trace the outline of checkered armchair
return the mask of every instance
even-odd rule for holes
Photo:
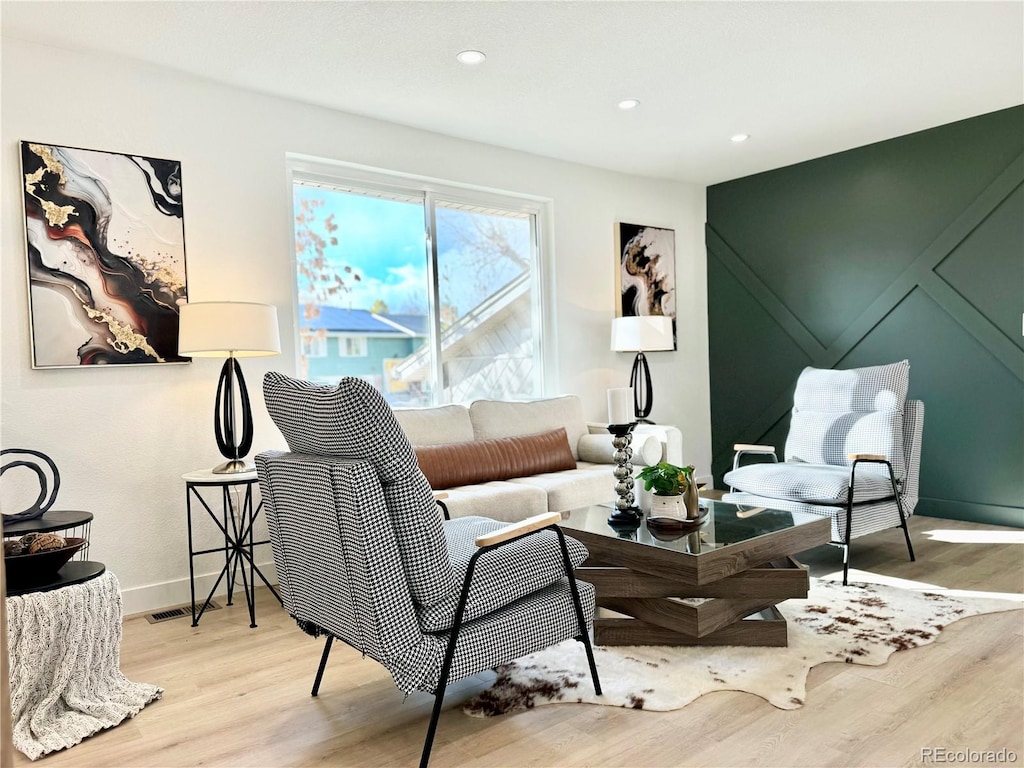
[[[443,521],[411,447],[390,408],[378,392],[361,380],[344,377],[338,386],[320,386],[269,372],[264,379],[265,404],[287,442],[290,452],[270,451],[255,457],[284,606],[307,634],[327,637],[311,695],[317,695],[333,640],[339,639],[387,668],[400,691],[430,691],[436,696],[420,763],[427,764],[447,683],[486,670],[572,637],[585,644],[596,693],[601,691],[588,634],[594,614],[594,588],[574,579],[573,570],[588,556],[584,546],[558,529],[559,514],[548,514],[510,525],[475,516]]]
[[[832,518],[832,542],[844,547],[844,585],[848,581],[850,541],[854,538],[892,527],[902,527],[911,561],[915,559],[906,520],[917,504],[924,404],[907,398],[910,364],[905,360],[894,364],[846,370],[805,368],[798,379],[783,462],[778,461],[772,446],[737,444],[733,470],[723,476],[732,491],[723,497],[731,503],[813,513]],[[769,461],[743,465],[746,456],[765,455]]]

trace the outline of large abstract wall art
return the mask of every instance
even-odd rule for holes
[[[616,248],[618,255],[617,287],[618,291],[617,316],[663,315],[671,318],[675,330],[676,312],[675,260],[675,243],[674,230],[619,222],[616,226]]]
[[[179,304],[187,299],[180,165],[177,161],[21,141],[33,368],[188,362],[177,353]]]

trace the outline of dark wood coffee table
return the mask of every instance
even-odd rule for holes
[[[806,597],[809,585],[808,571],[791,558],[794,554],[830,542],[830,518],[763,508],[740,507],[717,500],[701,499],[709,510],[705,521],[672,534],[654,533],[644,519],[635,531],[614,530],[606,521],[612,509],[603,505],[572,510],[561,524],[567,533],[587,545],[591,556],[576,572],[577,578],[596,585],[598,606],[630,618],[594,618],[595,641],[602,645],[722,645],[787,646],[786,622],[775,606],[785,599]]]

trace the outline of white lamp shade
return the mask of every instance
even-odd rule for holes
[[[264,304],[240,302],[195,302],[181,305],[179,309],[179,330],[178,349],[180,355],[195,357],[250,357],[280,354],[280,341],[276,307]]]
[[[612,351],[634,352],[661,351],[675,349],[671,317],[651,315],[649,316],[627,316],[614,318],[612,323],[611,340]]]

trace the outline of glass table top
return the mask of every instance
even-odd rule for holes
[[[611,506],[598,505],[571,510],[560,524],[570,535],[576,531],[630,541],[664,550],[696,555],[717,551],[738,543],[747,542],[759,537],[822,520],[821,516],[759,507],[741,506],[720,501],[701,498],[700,502],[702,509],[707,509],[707,515],[700,524],[687,523],[684,527],[671,531],[648,527],[648,514],[644,516],[635,530],[616,529],[609,525],[608,518],[614,510]]]

